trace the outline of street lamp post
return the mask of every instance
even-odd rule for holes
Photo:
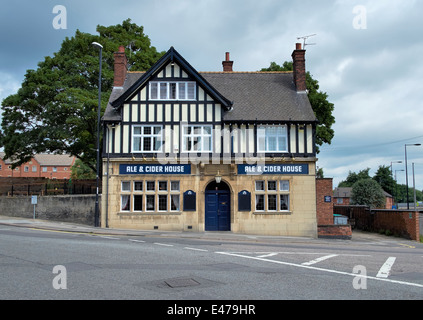
[[[397,172],[403,172],[404,170],[405,169],[401,169],[399,170],[395,170],[395,197],[396,199],[397,189]],[[397,208],[399,209],[399,205]]]
[[[99,74],[98,95],[97,130],[97,148],[96,175],[96,188],[95,211],[95,215],[94,219],[95,227],[99,227],[99,173],[100,167],[99,169],[100,159],[100,123],[101,101],[101,85],[102,63],[102,52],[103,46],[97,42],[93,42],[92,45],[99,48]]]
[[[421,144],[405,144],[405,162],[406,180],[406,194],[407,210],[409,210],[409,203],[408,198],[409,194],[408,187],[408,177],[407,160],[407,146],[421,146]]]
[[[391,176],[392,182],[392,186],[391,190],[393,194],[394,192],[394,187],[393,172],[393,163],[402,163],[402,161],[394,161],[392,162],[391,163]],[[396,195],[392,194],[394,198],[395,201],[395,196]]]

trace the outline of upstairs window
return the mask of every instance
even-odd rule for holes
[[[162,130],[162,126],[133,126],[133,145],[132,152],[161,152],[163,143]]]
[[[149,89],[150,87],[150,100],[196,100],[196,82],[150,82]]]
[[[183,145],[183,152],[198,152],[202,151],[207,152],[212,152],[212,126],[185,126],[182,133]]]
[[[287,126],[259,126],[257,130],[257,144],[258,152],[272,152],[279,153],[288,151],[287,144]]]

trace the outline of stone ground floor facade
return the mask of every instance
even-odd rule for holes
[[[315,159],[301,159],[301,161],[279,162],[268,162],[262,165],[234,164],[162,164],[152,161],[132,161],[127,159],[103,160],[103,172],[108,174],[103,176],[103,192],[101,212],[101,225],[112,228],[147,230],[182,231],[226,231],[247,234],[317,237],[316,196]]]

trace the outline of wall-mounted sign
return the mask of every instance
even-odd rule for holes
[[[196,194],[194,191],[190,190],[187,191],[183,193],[183,211],[196,211]]]
[[[238,174],[253,175],[271,174],[274,175],[294,175],[309,174],[309,168],[308,164],[258,164],[252,165],[242,164],[238,164]]]
[[[251,211],[251,193],[246,190],[242,190],[242,191],[238,193],[238,211]]]
[[[131,175],[135,175],[139,174],[144,175],[150,175],[159,174],[163,175],[178,174],[191,174],[191,165],[187,164],[169,164],[165,165],[155,164],[120,164],[119,169],[119,174],[124,175],[126,174]]]
[[[329,203],[333,202],[332,201],[332,197],[330,196],[324,196],[324,202]]]

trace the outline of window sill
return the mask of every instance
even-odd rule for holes
[[[254,211],[253,214],[256,215],[291,215],[292,213],[292,211]]]
[[[146,212],[132,212],[120,211],[122,212],[118,212],[117,215],[127,216],[130,215],[144,216],[153,215],[158,215],[156,216],[165,215],[181,215],[182,213],[181,211],[167,212],[160,212],[156,211]]]

